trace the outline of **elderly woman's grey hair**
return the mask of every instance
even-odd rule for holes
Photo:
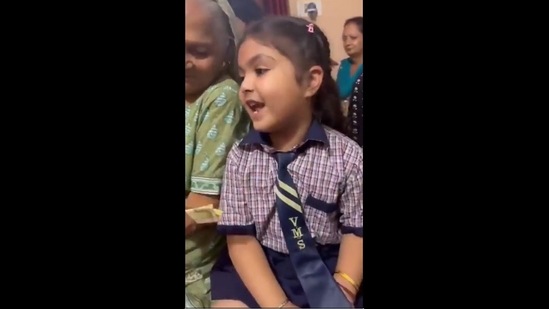
[[[236,58],[236,49],[238,45],[239,36],[236,30],[238,20],[227,0],[190,0],[198,4],[211,13],[214,22],[213,25],[216,29],[215,33],[222,44],[227,44],[224,45],[226,52],[224,59],[224,65],[229,76],[240,84],[240,78],[237,67]],[[185,6],[187,9],[187,4],[191,1],[187,0]]]

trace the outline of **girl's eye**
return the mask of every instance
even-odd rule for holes
[[[256,75],[260,76],[267,72],[268,70],[269,69],[259,68],[257,69],[255,69],[255,71]]]

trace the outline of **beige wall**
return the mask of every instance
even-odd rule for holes
[[[363,0],[317,0],[321,2],[322,10],[322,16],[318,16],[315,23],[324,31],[329,41],[333,59],[338,62],[347,57],[344,50],[341,39],[343,27],[343,25],[346,19],[356,16],[362,16],[363,6]],[[297,16],[297,4],[298,0],[288,0],[290,13],[293,16]],[[305,0],[305,3],[309,1]]]

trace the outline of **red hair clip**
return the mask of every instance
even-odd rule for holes
[[[308,29],[308,32],[313,33],[314,33],[314,25],[315,24],[311,23],[307,25]]]

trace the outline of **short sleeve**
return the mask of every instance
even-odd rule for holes
[[[340,203],[342,215],[340,221],[342,225],[341,230],[342,234],[352,233],[360,237],[363,237],[363,156],[362,149],[357,146],[355,147],[350,147],[345,155],[347,159],[345,169],[346,180],[345,183],[344,190],[341,196]]]
[[[192,166],[190,191],[196,193],[208,195],[219,195],[221,190],[221,184],[224,173],[227,153],[237,139],[241,137],[246,123],[243,117],[243,110],[238,97],[238,90],[235,82],[234,86],[221,84],[206,94],[201,103],[204,109],[201,113],[203,116],[201,123],[196,131],[196,146]]]
[[[255,235],[256,231],[251,212],[247,205],[245,191],[246,182],[242,178],[243,173],[241,171],[242,168],[241,161],[242,152],[236,144],[229,153],[227,160],[227,165],[223,181],[220,203],[220,209],[222,212],[221,218],[218,224],[218,231],[223,234],[228,235]]]

